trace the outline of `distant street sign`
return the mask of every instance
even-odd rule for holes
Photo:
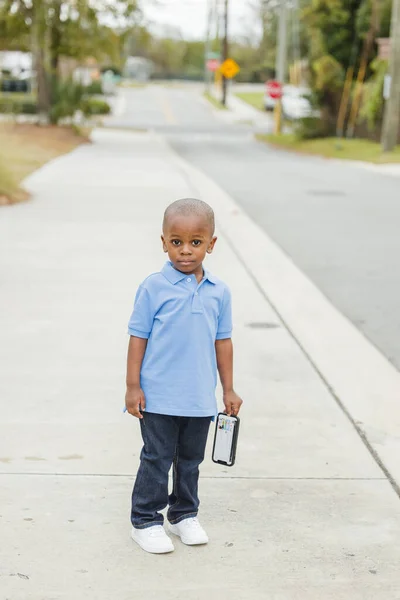
[[[277,81],[268,81],[266,85],[266,93],[273,99],[279,99],[282,97],[283,93],[282,85]]]
[[[225,78],[230,79],[234,77],[239,73],[240,69],[239,65],[232,59],[226,59],[222,64],[220,68],[220,72]]]
[[[215,59],[220,60],[221,56],[222,55],[218,52],[208,52],[206,55],[206,60]]]
[[[207,70],[213,72],[217,71],[220,66],[220,61],[217,59],[209,59],[208,61],[207,59],[206,66]]]

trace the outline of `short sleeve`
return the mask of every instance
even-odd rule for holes
[[[140,286],[137,292],[135,299],[134,308],[128,324],[128,331],[129,335],[141,338],[148,339],[152,329],[154,318],[154,312],[148,290],[142,286]]]
[[[231,294],[229,289],[225,288],[223,297],[222,302],[221,308],[218,319],[218,328],[216,338],[218,340],[231,338],[232,334],[232,313]]]

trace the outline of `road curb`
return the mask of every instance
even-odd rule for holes
[[[162,138],[156,136],[160,144],[168,147],[171,153],[171,159],[184,175],[195,195],[210,202],[216,210],[217,226],[248,271],[267,300],[308,358],[341,408],[350,420],[372,455],[390,481],[396,493],[400,495],[400,385],[400,373],[322,293],[279,247],[265,233],[215,182],[177,155]]]

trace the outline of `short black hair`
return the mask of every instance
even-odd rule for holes
[[[163,222],[163,230],[165,227],[166,221],[172,216],[177,215],[192,216],[190,215],[202,216],[206,218],[209,224],[213,235],[215,230],[215,218],[213,209],[205,202],[201,200],[193,198],[184,198],[176,201],[169,205],[165,211]]]

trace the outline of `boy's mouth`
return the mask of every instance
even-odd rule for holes
[[[189,266],[195,263],[195,261],[191,260],[188,260],[184,261],[177,261],[178,264],[182,266]]]

